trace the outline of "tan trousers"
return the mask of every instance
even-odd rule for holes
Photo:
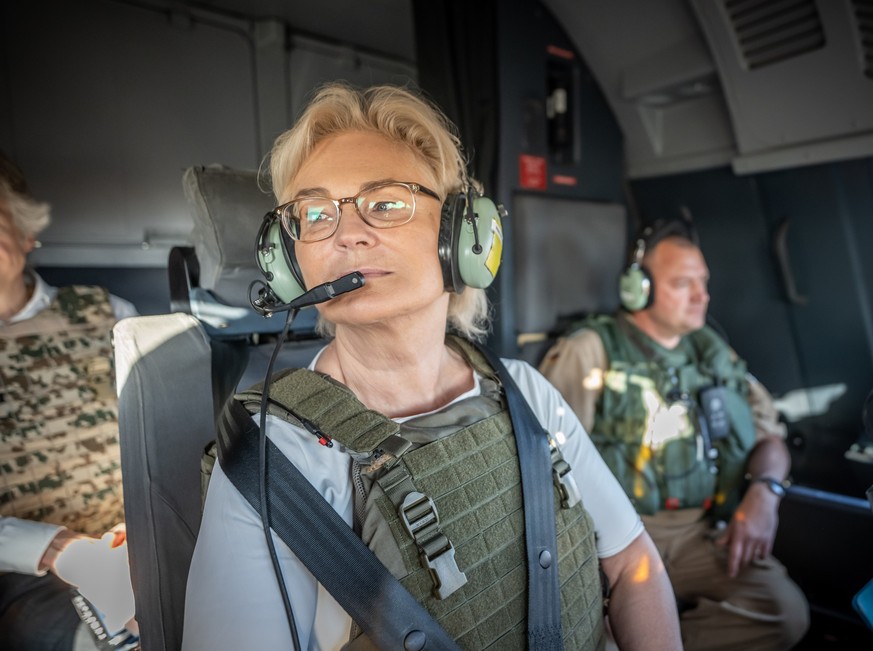
[[[802,592],[789,578],[784,567],[773,556],[751,562],[734,580],[727,577],[726,550],[714,544],[715,533],[706,520],[701,520],[702,511],[698,509],[685,509],[678,511],[663,511],[653,516],[642,516],[647,530],[660,552],[682,611],[680,615],[681,632],[686,651],[702,651],[737,650],[746,651],[790,649],[802,638],[809,626],[808,605]]]

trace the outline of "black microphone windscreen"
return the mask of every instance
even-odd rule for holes
[[[355,271],[336,280],[319,285],[311,289],[287,304],[291,308],[301,308],[321,303],[331,299],[337,296],[359,288],[363,286],[365,282],[364,276],[360,272]]]

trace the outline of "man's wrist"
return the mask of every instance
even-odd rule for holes
[[[748,481],[750,485],[760,484],[764,486],[774,495],[780,498],[784,497],[790,485],[789,480],[780,480],[773,477],[764,475],[754,476],[750,474],[746,474],[744,478]]]

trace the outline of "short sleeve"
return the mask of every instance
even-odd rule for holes
[[[607,356],[600,336],[592,330],[585,329],[569,337],[561,338],[547,353],[540,366],[540,371],[545,377],[563,396],[587,431],[591,431],[595,418],[596,406],[602,392],[603,377],[608,363]]]

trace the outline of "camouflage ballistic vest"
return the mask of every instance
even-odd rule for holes
[[[590,318],[581,326],[599,333],[610,364],[603,378],[603,394],[598,404],[591,438],[639,512],[648,515],[664,509],[703,507],[717,517],[728,517],[738,502],[747,456],[756,440],[754,423],[749,405],[744,362],[736,359],[725,342],[708,326],[685,336],[674,350],[669,350],[655,343],[621,314],[617,317],[601,316]],[[711,386],[721,386],[729,422],[729,434],[724,438],[712,441],[712,452],[708,452],[701,430],[707,425],[699,404],[699,392]]]
[[[120,467],[116,398],[110,334],[116,320],[105,288],[75,286],[60,288],[53,303],[34,318],[0,327],[0,515],[68,526],[71,530],[99,535],[124,519]]]
[[[520,470],[509,412],[496,376],[473,345],[452,337],[446,342],[466,358],[481,375],[481,396],[464,399],[443,409],[399,424],[365,407],[346,387],[325,376],[302,368],[285,371],[272,379],[268,412],[312,433],[341,443],[352,457],[352,480],[355,486],[355,529],[384,565],[465,650],[526,648],[527,574]],[[593,523],[580,501],[565,509],[565,498],[556,482],[555,501],[564,648],[569,649],[601,649],[604,643],[602,595]],[[261,390],[257,387],[236,396],[252,414],[260,410]],[[355,626],[347,649],[357,651],[374,648]],[[556,468],[568,469],[556,448],[552,450]]]

